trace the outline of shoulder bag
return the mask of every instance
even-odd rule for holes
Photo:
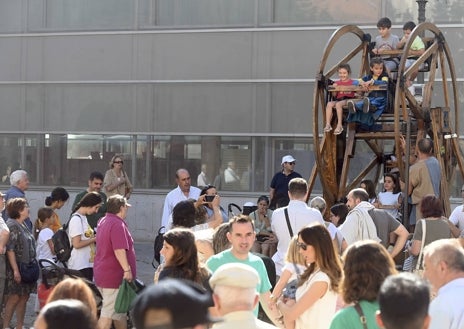
[[[360,302],[355,302],[354,305],[354,307],[359,316],[360,321],[363,327],[363,329],[368,329],[367,325],[367,321],[366,316],[365,316],[359,303]]]
[[[423,250],[425,242],[426,230],[426,221],[424,218],[422,221],[422,232],[421,249],[418,257],[417,260],[416,266],[414,267],[415,256],[411,255],[408,256],[405,260],[403,266],[403,271],[417,273],[421,275],[422,274],[422,270],[421,270]]]
[[[423,275],[423,265],[422,267],[423,259],[423,251],[425,246],[426,228],[426,220],[425,218],[422,222],[422,231],[423,229],[422,236],[422,240],[421,247],[416,266],[412,273],[414,273],[422,277]]]
[[[40,274],[40,270],[39,265],[35,257],[35,249],[30,245],[30,241],[27,236],[31,234],[27,227],[24,226],[24,224],[20,224],[15,221],[18,226],[22,232],[21,241],[22,239],[23,248],[21,258],[17,262],[18,267],[20,274],[22,283],[29,284],[37,282]],[[33,250],[33,255],[30,254],[31,250]]]

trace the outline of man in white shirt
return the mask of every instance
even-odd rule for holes
[[[368,212],[370,210],[374,208],[374,206],[368,202],[369,197],[367,192],[361,188],[357,188],[350,191],[348,195],[346,204],[350,210],[345,221],[340,228],[340,230],[349,246],[355,242],[368,239],[380,242],[377,233],[376,227]]]
[[[202,187],[206,186],[210,184],[209,178],[206,176],[207,166],[206,164],[202,164],[201,167],[201,171],[197,178],[197,185],[198,187]]]
[[[195,187],[191,186],[191,178],[189,173],[186,169],[182,168],[176,171],[176,182],[178,186],[167,194],[164,204],[161,226],[165,226],[166,230],[169,229],[170,219],[174,206],[179,202],[185,200],[192,199],[197,200],[200,194],[201,190]]]
[[[440,329],[444,328],[451,329],[460,329],[464,328],[464,303],[461,302],[464,295],[464,250],[457,240],[447,239],[435,240],[424,248],[424,277],[428,279],[437,295],[432,301],[429,308],[429,314],[431,318],[430,329]]]
[[[456,226],[460,233],[463,232],[464,228],[464,205],[460,205],[455,208],[451,214],[449,218],[449,220],[452,224]],[[464,204],[464,184],[461,189],[461,190],[463,201]],[[452,234],[456,237],[454,230]]]
[[[294,235],[298,233],[300,229],[312,223],[317,222],[324,224],[323,218],[320,212],[316,209],[308,207],[306,203],[308,192],[308,186],[306,181],[302,178],[293,178],[289,183],[289,191],[288,193],[290,201],[287,207],[279,208],[273,212],[271,223],[272,230],[278,239],[277,251],[272,258],[276,266],[276,273],[279,277],[285,262],[285,256],[291,240],[291,235],[288,228],[285,213],[287,209],[290,225]]]
[[[226,184],[231,184],[240,182],[240,178],[237,174],[235,170],[236,170],[235,162],[231,161],[229,163],[228,161],[228,166],[224,171],[224,180]]]

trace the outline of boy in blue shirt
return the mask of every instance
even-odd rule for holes
[[[368,96],[359,101],[348,100],[347,104],[349,112],[347,119],[347,122],[355,122],[361,125],[362,129],[372,130],[375,122],[381,115],[384,111],[386,106],[387,90],[373,90],[368,93]],[[370,60],[370,74],[365,76],[358,80],[353,82],[354,85],[359,85],[364,87],[365,91],[369,91],[369,86],[376,85],[383,85],[387,86],[389,79],[388,73],[384,70],[384,63],[382,59],[377,57]]]

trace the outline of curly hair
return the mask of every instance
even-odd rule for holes
[[[302,285],[314,272],[317,265],[330,279],[331,290],[338,291],[339,286],[342,275],[342,269],[338,254],[334,248],[330,234],[325,225],[316,224],[316,225],[305,227],[299,231],[298,236],[303,241],[314,248],[316,260],[311,264],[309,266],[302,275],[299,285]]]
[[[166,264],[165,268],[168,268],[172,270],[172,277],[189,280],[201,284],[203,280],[206,269],[202,269],[199,264],[197,252],[197,248],[195,242],[195,236],[191,230],[183,228],[174,228],[164,234],[164,241],[173,247],[174,251],[172,259]]]
[[[20,212],[24,210],[28,205],[27,200],[24,198],[12,198],[7,201],[6,208],[6,212],[9,217],[13,219],[19,219],[21,215]]]
[[[343,256],[344,266],[344,274],[341,285],[341,293],[345,302],[350,303],[362,300],[372,301],[376,300],[381,286],[383,282],[389,275],[397,273],[394,262],[385,247],[375,241],[365,240],[356,242],[348,247]]]

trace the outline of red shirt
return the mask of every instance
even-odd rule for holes
[[[338,91],[335,98],[338,100],[340,100],[348,98],[355,98],[355,92],[353,91]],[[353,80],[351,79],[347,79],[349,80],[343,81],[340,80],[336,82],[337,86],[349,86],[353,85]]]
[[[100,220],[97,227],[96,248],[96,253],[94,261],[94,279],[97,287],[118,289],[123,279],[124,271],[115,256],[114,250],[121,249],[125,249],[128,263],[131,268],[133,278],[136,278],[136,259],[133,239],[128,229],[126,222],[115,214],[108,213]]]

